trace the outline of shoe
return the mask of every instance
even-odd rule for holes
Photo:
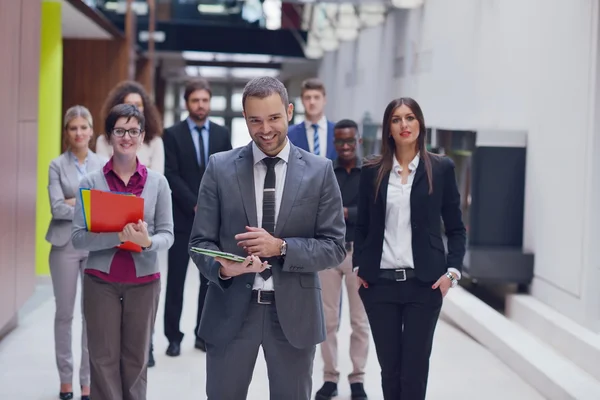
[[[81,400],[90,400],[90,396],[88,395],[82,395],[81,398]]]
[[[179,356],[181,351],[180,347],[180,343],[175,342],[171,342],[168,347],[166,351],[166,355],[173,357],[175,357]]]
[[[147,366],[150,367],[150,368],[155,366],[155,359],[153,354],[153,350],[151,348],[149,352],[149,357],[148,361]]]
[[[338,395],[337,387],[337,383],[331,382],[325,382],[322,387],[318,390],[315,396],[315,400],[330,400],[334,397]]]
[[[59,392],[59,399],[62,400],[71,400],[75,397],[73,397],[73,392]]]
[[[204,340],[199,338],[196,338],[195,344],[195,348],[200,350],[204,352],[206,352],[206,345]]]
[[[351,391],[351,399],[354,400],[367,400],[368,398],[366,393],[364,389],[363,383],[352,383],[351,385],[350,383]]]

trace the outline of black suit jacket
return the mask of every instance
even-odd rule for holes
[[[433,184],[433,192],[429,194],[429,187],[423,159],[420,160],[414,177],[410,200],[411,213],[412,245],[415,273],[418,279],[425,282],[434,282],[451,267],[461,270],[466,246],[466,232],[462,219],[460,204],[460,196],[457,187],[453,161],[449,158],[431,155]],[[374,190],[379,167],[369,166],[362,169],[359,186],[358,216],[355,234],[353,265],[358,268],[358,275],[367,282],[375,282],[379,274],[382,256],[384,238],[386,209],[389,174],[383,178],[376,201]],[[448,252],[446,256],[441,234],[441,222],[443,218],[447,238]]]
[[[165,152],[165,176],[169,183],[172,192],[173,204],[174,228],[175,232],[190,234],[195,214],[194,209],[197,203],[200,184],[206,167],[198,165],[196,150],[187,121],[184,120],[165,130],[163,137]],[[209,156],[216,153],[232,149],[229,130],[226,128],[211,121],[209,127]]]

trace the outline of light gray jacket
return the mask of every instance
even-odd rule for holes
[[[51,208],[52,219],[49,225],[46,236],[46,240],[55,246],[60,247],[65,246],[71,238],[71,234],[72,222],[74,214],[74,207],[66,203],[64,199],[79,197],[79,181],[75,164],[70,157],[69,152],[65,152],[51,161],[49,168],[49,179],[48,190]],[[107,161],[90,150],[88,154],[87,169],[88,173],[101,169]]]
[[[152,241],[152,246],[140,253],[132,252],[137,277],[147,276],[159,272],[159,267],[157,261],[157,251],[169,249],[174,242],[171,191],[167,181],[163,175],[148,169],[148,176],[141,195],[144,200],[144,220],[148,225],[147,229]],[[108,273],[114,256],[117,251],[116,247],[120,244],[118,233],[92,233],[87,231],[82,210],[81,196],[78,194],[74,214],[72,232],[72,240],[74,248],[90,251],[86,268]],[[81,181],[80,188],[96,189],[106,191],[110,190],[102,170],[87,174]]]

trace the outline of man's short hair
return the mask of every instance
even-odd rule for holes
[[[334,129],[334,130],[339,129],[351,128],[355,129],[357,135],[360,135],[357,123],[355,121],[348,119],[342,119],[335,124]]]
[[[321,91],[324,96],[326,95],[325,85],[323,83],[320,79],[316,78],[310,78],[305,80],[304,80],[301,85],[301,95],[303,95],[305,91],[310,90],[316,90]]]
[[[205,90],[209,93],[209,97],[212,97],[212,91],[209,82],[203,78],[199,78],[199,79],[188,81],[185,86],[184,97],[185,101],[187,102],[189,98],[192,93],[198,90]]]
[[[279,95],[284,106],[287,107],[289,103],[287,90],[281,81],[275,78],[269,77],[259,77],[248,82],[244,88],[242,98],[242,105],[245,110],[245,102],[248,97],[255,97],[261,99],[263,99],[273,94],[277,94]]]

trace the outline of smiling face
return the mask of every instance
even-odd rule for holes
[[[390,133],[396,145],[402,147],[410,145],[416,146],[420,131],[420,124],[412,110],[406,105],[402,104],[393,111],[390,121]]]
[[[344,161],[351,161],[356,159],[356,154],[357,146],[360,142],[359,138],[358,140],[356,129],[348,127],[346,128],[336,128],[334,132],[334,143],[338,158]]]
[[[70,149],[74,151],[83,149],[88,148],[89,142],[93,134],[92,128],[86,118],[80,117],[75,117],[68,123],[65,129],[65,133],[67,138],[67,142]]]
[[[111,144],[115,155],[122,156],[131,156],[135,157],[138,149],[144,138],[144,133],[140,131],[140,122],[134,117],[131,118],[121,117],[116,122],[110,137]],[[124,133],[123,131],[128,131]]]
[[[250,96],[246,98],[244,106],[244,115],[250,135],[260,150],[268,156],[276,156],[285,147],[287,135],[288,124],[292,117],[293,113],[293,105],[290,104],[286,107],[278,93],[274,93],[264,98],[254,97]]]

